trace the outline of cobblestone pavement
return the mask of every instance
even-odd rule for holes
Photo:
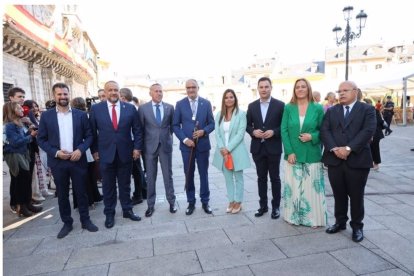
[[[210,204],[214,211],[212,215],[205,214],[198,201],[193,216],[185,216],[186,200],[184,189],[184,176],[181,156],[175,139],[173,171],[179,211],[175,214],[170,214],[165,200],[161,174],[158,175],[157,196],[154,215],[150,218],[145,218],[146,203],[135,206],[134,211],[144,218],[141,222],[133,222],[123,218],[118,203],[115,228],[109,229],[104,228],[103,203],[98,204],[95,209],[90,211],[91,218],[100,229],[94,234],[81,229],[77,211],[73,211],[74,229],[65,239],[58,240],[56,236],[62,225],[59,216],[56,197],[45,200],[43,212],[31,218],[19,219],[9,209],[9,178],[7,166],[3,163],[3,169],[7,174],[3,176],[3,275],[210,275],[406,275],[414,275],[414,152],[409,150],[414,147],[414,126],[403,127],[393,126],[394,132],[381,141],[381,152],[383,161],[378,172],[372,171],[367,184],[365,202],[366,213],[364,233],[366,238],[359,244],[352,242],[350,228],[337,234],[327,235],[322,228],[316,229],[291,226],[280,219],[272,220],[269,213],[259,218],[253,217],[258,205],[258,199],[255,168],[245,170],[245,197],[242,213],[234,215],[225,213],[227,202],[223,175],[210,165],[209,174],[211,197]],[[333,200],[329,182],[326,177],[329,223],[333,223]]]

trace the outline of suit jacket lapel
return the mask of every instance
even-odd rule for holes
[[[348,116],[346,125],[344,126],[346,127],[350,124],[358,112],[359,108],[361,107],[361,103],[357,101],[354,105]],[[342,113],[344,114],[344,112]],[[342,116],[344,117],[344,115]]]
[[[53,112],[53,116],[51,116],[52,124],[54,128],[54,129],[58,130],[57,133],[57,138],[60,146],[60,137],[59,128],[57,116],[57,112],[55,112],[57,111]]]
[[[196,114],[196,121],[198,121],[198,120],[200,116],[201,115],[199,115],[201,111],[200,111],[203,107],[203,101],[199,96],[198,101],[198,102]],[[191,109],[191,105],[190,108],[190,110],[192,113]]]
[[[163,125],[166,120],[168,116],[167,115],[169,111],[169,107],[164,103],[163,104],[163,115],[164,115],[161,122],[161,126]],[[153,116],[154,118],[155,120],[155,116]],[[154,114],[153,111],[152,113]]]
[[[120,102],[120,112],[118,122],[118,128],[119,130],[120,124],[123,120],[123,116],[124,117],[127,115],[125,114],[126,110],[126,106],[124,105],[127,105],[123,102]],[[112,122],[111,123],[112,125]]]
[[[75,126],[80,120],[77,119],[76,112],[75,113],[73,109],[72,108],[71,114],[72,112],[72,122],[73,134],[73,138],[74,138],[75,138],[77,133],[76,134],[77,127]],[[73,145],[73,150],[75,150],[75,145]],[[74,140],[75,140],[75,139],[72,139]]]
[[[239,115],[234,112],[231,119],[229,129],[229,136],[231,136],[232,132],[232,130],[233,128],[236,123],[237,117]]]

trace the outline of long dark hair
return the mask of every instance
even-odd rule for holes
[[[238,105],[238,101],[235,91],[231,89],[226,89],[223,94],[222,101],[221,113],[220,116],[219,123],[220,125],[223,119],[226,115],[227,107],[226,109],[225,102],[225,98],[227,93],[231,93],[235,99],[234,109],[233,110],[233,114],[235,112],[236,115],[239,109]]]

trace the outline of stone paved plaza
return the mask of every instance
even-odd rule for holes
[[[99,203],[90,213],[92,221],[101,229],[94,234],[81,229],[77,211],[73,212],[74,230],[64,239],[58,240],[56,236],[62,226],[59,216],[56,198],[47,199],[44,204],[44,211],[36,216],[21,220],[9,210],[9,178],[7,166],[3,164],[3,170],[7,172],[3,177],[3,275],[214,275],[376,275],[380,276],[414,275],[414,152],[409,150],[414,147],[414,126],[402,127],[393,126],[393,133],[381,141],[382,162],[379,172],[371,171],[366,189],[365,206],[366,213],[364,233],[366,238],[359,244],[352,241],[350,228],[337,234],[327,235],[324,228],[315,229],[291,226],[280,219],[272,220],[269,213],[259,218],[253,217],[258,205],[256,174],[253,167],[245,171],[245,196],[242,213],[236,215],[226,214],[227,201],[223,174],[210,165],[209,174],[213,215],[205,214],[198,200],[195,213],[189,217],[185,215],[186,202],[181,155],[175,138],[173,165],[175,188],[179,210],[176,214],[170,214],[164,196],[162,178],[159,172],[157,191],[158,196],[154,214],[151,218],[145,218],[146,203],[135,206],[134,211],[142,217],[142,221],[134,222],[123,218],[118,204],[114,228],[107,230],[104,226],[103,204]],[[329,224],[333,223],[333,198],[328,179],[326,178]],[[251,139],[246,136],[246,144]]]

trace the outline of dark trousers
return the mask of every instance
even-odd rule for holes
[[[353,229],[362,229],[363,225],[362,221],[364,217],[364,191],[370,168],[350,168],[346,162],[342,162],[339,166],[328,166],[328,176],[333,192],[335,203],[335,214],[336,223],[343,225],[347,224],[348,218],[347,214],[348,210],[348,198],[350,199],[351,215],[351,219],[350,224]]]
[[[200,178],[200,201],[204,204],[208,204],[209,200],[210,193],[208,179],[209,155],[209,151],[199,152],[194,149],[192,158],[190,164],[190,151],[181,151],[184,167],[184,172],[186,176],[187,186],[186,192],[187,198],[187,202],[191,204],[196,204],[195,191],[194,176],[195,168],[195,164],[197,161],[197,166]]]
[[[87,174],[86,185],[86,191],[88,199],[88,205],[91,206],[95,203],[93,202],[98,202],[102,200],[102,195],[101,195],[97,186],[97,177],[95,166],[96,168],[96,163],[95,161],[93,162],[88,162]],[[76,194],[74,186],[73,189],[73,207],[74,209],[78,207],[77,200],[75,194]]]
[[[142,199],[143,198],[143,194],[147,187],[146,186],[144,173],[142,169],[140,158],[136,159],[138,160],[133,160],[132,165],[132,173],[134,181],[134,190],[133,197],[138,199]]]
[[[393,114],[388,112],[384,112],[383,116],[384,120],[387,124],[389,126],[385,129],[385,133],[389,133],[391,130],[390,128],[393,115]]]
[[[123,163],[120,159],[117,152],[115,158],[112,163],[105,163],[100,160],[100,168],[102,176],[102,186],[104,201],[104,214],[108,216],[108,215],[115,216],[115,209],[117,202],[117,182],[118,184],[119,194],[119,198],[123,211],[128,211],[132,209],[132,204],[130,196],[130,190],[132,162],[132,157],[130,162]]]
[[[380,139],[373,139],[373,140],[370,145],[372,157],[375,164],[380,164],[381,162],[380,147],[379,142],[380,144]]]
[[[20,166],[19,168],[19,172],[17,176],[12,176],[14,175],[10,174],[11,178],[10,192],[11,196],[13,193],[13,198],[11,198],[10,203],[11,206],[18,205],[16,204],[22,205],[26,205],[30,203],[31,201],[32,194],[31,183],[32,178],[30,174],[30,171],[24,170]]]
[[[280,208],[281,192],[280,167],[281,154],[269,154],[266,149],[265,145],[261,145],[260,153],[253,155],[253,159],[255,163],[257,172],[258,180],[259,203],[261,208],[268,208],[268,200],[267,193],[268,185],[267,183],[269,174],[271,183],[272,193],[272,208]]]
[[[88,199],[86,191],[87,172],[86,163],[82,164],[66,160],[60,160],[59,164],[51,168],[52,173],[56,187],[60,216],[64,224],[73,224],[73,219],[71,216],[71,211],[69,197],[70,184],[72,183],[73,191],[77,201],[81,224],[89,220]]]

